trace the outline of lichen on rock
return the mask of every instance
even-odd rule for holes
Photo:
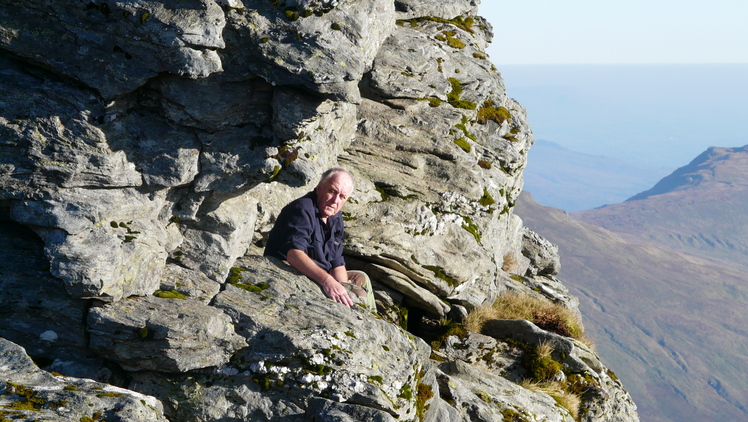
[[[46,0],[7,2],[0,5],[0,267],[0,334],[2,342],[3,399],[0,404],[41,412],[45,420],[225,420],[294,420],[342,417],[354,420],[461,421],[515,419],[569,421],[572,413],[556,405],[551,396],[518,385],[525,363],[519,342],[553,341],[565,375],[588,393],[581,421],[639,420],[629,396],[591,350],[527,322],[492,322],[491,335],[434,333],[510,291],[559,303],[578,313],[577,302],[557,278],[559,263],[556,247],[526,228],[513,212],[533,138],[523,106],[508,96],[501,77],[484,51],[493,36],[490,24],[477,15],[478,1],[368,0],[191,0],[174,4],[148,0],[71,2]],[[326,299],[318,287],[283,262],[261,256],[264,239],[283,205],[313,189],[321,172],[336,165],[349,169],[355,178],[355,191],[345,209],[347,265],[370,273],[380,313],[376,316],[357,305],[350,309]],[[523,338],[508,340],[500,324],[510,324]],[[58,376],[31,366],[28,352],[41,368],[74,378]],[[28,401],[41,390],[45,403]]]

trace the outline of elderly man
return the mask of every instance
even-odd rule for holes
[[[354,303],[348,294],[348,290],[352,291],[369,310],[376,312],[376,307],[370,282],[367,275],[360,271],[347,271],[343,257],[343,221],[340,211],[353,191],[353,178],[349,172],[341,168],[331,168],[324,173],[315,189],[304,196],[293,201],[283,208],[270,232],[264,255],[285,259],[288,263],[321,286],[325,295],[335,301],[350,307]]]

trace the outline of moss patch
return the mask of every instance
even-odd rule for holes
[[[496,108],[494,101],[490,100],[489,101],[485,101],[478,111],[477,118],[478,123],[485,124],[489,121],[495,121],[500,125],[504,122],[511,119],[511,114],[508,109],[502,106]]]
[[[475,110],[477,106],[474,102],[465,100],[461,100],[460,97],[463,91],[461,83],[458,79],[454,78],[448,78],[452,88],[450,93],[447,96],[449,104],[456,108],[459,108],[471,110]]]
[[[182,293],[175,290],[166,291],[158,290],[153,294],[153,295],[160,298],[173,299],[186,299],[186,295]]]

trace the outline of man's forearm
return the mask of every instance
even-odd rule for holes
[[[306,253],[298,249],[290,249],[286,255],[286,259],[288,263],[308,277],[321,286],[325,295],[340,303],[350,307],[353,303],[344,287],[339,282],[335,274],[335,270],[339,268],[345,269],[345,267],[336,267],[333,271],[333,275],[327,272],[316,264]],[[343,281],[347,281],[347,271],[344,271]]]
[[[334,279],[335,278],[338,282],[347,282],[348,280],[348,274],[347,270],[345,266],[339,266],[334,268],[333,268],[330,273]]]
[[[317,283],[322,285],[332,276],[320,267],[304,252],[298,249],[290,249],[288,252],[286,257],[289,264]]]

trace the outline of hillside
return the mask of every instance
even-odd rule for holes
[[[527,226],[545,235],[548,240],[558,245],[562,264],[559,276],[579,299],[586,326],[602,355],[628,387],[638,406],[643,421],[748,421],[748,384],[744,376],[746,371],[745,352],[748,348],[748,287],[745,273],[739,268],[675,251],[666,247],[629,241],[605,229],[579,221],[560,210],[539,205],[524,191],[517,203],[517,212]]]
[[[575,219],[599,226],[620,234],[628,239],[645,239],[682,251],[728,261],[748,266],[748,201],[748,146],[736,148],[710,148],[688,164],[664,178],[651,189],[636,195],[624,202],[596,209],[573,213]]]

